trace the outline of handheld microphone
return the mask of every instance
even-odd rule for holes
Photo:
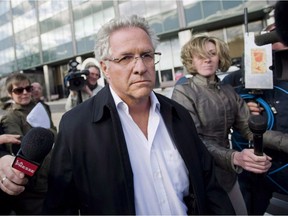
[[[33,176],[36,172],[40,166],[46,156],[50,151],[53,145],[54,141],[54,137],[53,133],[49,130],[44,128],[39,127],[35,127],[30,130],[29,131],[23,138],[21,144],[21,148],[20,148],[12,165],[12,167],[20,171],[29,176]]]
[[[271,31],[273,32],[270,32],[263,34],[255,36],[255,37],[254,41],[257,46],[262,46],[268,44],[272,44],[280,41],[280,39],[276,31]]]
[[[259,115],[251,115],[248,121],[248,125],[250,129],[253,134],[254,153],[254,154],[258,156],[263,156],[263,135],[267,128],[267,122],[265,118],[263,116]]]

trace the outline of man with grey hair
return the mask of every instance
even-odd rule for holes
[[[155,81],[155,65],[159,62],[161,53],[155,51],[158,40],[145,19],[134,15],[130,17],[118,17],[105,24],[99,31],[96,37],[95,55],[109,83],[98,94],[64,114],[60,123],[59,134],[54,149],[48,183],[49,187],[43,214],[93,214],[166,215],[205,214],[235,214],[227,195],[217,182],[214,175],[214,165],[211,156],[199,138],[191,117],[185,108],[164,96],[153,92]]]

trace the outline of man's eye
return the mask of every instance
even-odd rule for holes
[[[141,56],[143,59],[153,59],[153,55],[150,53],[146,53]]]
[[[134,56],[130,55],[128,55],[123,57],[118,61],[121,62],[129,62],[134,59]]]

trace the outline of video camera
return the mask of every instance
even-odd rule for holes
[[[81,71],[77,69],[77,66],[80,64],[75,60],[70,60],[69,63],[70,68],[69,69],[68,73],[64,78],[64,85],[71,90],[76,91],[81,91],[81,90],[84,86],[86,83],[86,79],[89,74],[89,70],[83,70]]]

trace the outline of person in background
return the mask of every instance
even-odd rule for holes
[[[37,103],[40,102],[45,108],[47,110],[50,117],[51,119],[51,110],[49,105],[44,102],[43,97],[43,90],[42,85],[38,82],[35,82],[31,83],[31,85],[33,87],[32,94],[32,98],[36,104]]]
[[[100,74],[100,69],[95,65],[90,65],[85,69],[89,70],[89,74],[87,77],[87,81],[81,91],[82,101],[84,101],[95,95],[103,88],[102,86],[98,84],[98,79],[100,78],[101,72]],[[78,101],[78,93],[79,92],[70,90],[70,93],[67,99],[65,106],[65,110],[67,111],[71,109],[77,105]]]
[[[182,63],[189,73],[193,75],[191,78],[187,78],[185,82],[175,86],[172,95],[172,99],[181,104],[188,110],[193,119],[200,137],[213,157],[216,163],[216,176],[220,184],[228,194],[235,210],[236,214],[246,215],[247,211],[245,203],[237,181],[237,176],[244,169],[257,174],[265,173],[271,166],[270,157],[264,154],[264,156],[255,156],[253,149],[246,149],[240,152],[230,148],[228,136],[231,128],[233,127],[238,129],[242,135],[251,140],[253,136],[248,126],[249,110],[245,102],[234,90],[230,85],[222,85],[216,74],[216,70],[227,71],[231,63],[228,47],[226,43],[216,37],[205,35],[195,35],[182,47],[181,54]]]
[[[213,159],[197,135],[192,119],[186,109],[179,104],[164,96],[153,92],[156,78],[155,65],[159,62],[161,53],[155,51],[158,39],[144,18],[134,15],[130,17],[118,17],[103,25],[96,36],[95,55],[108,81],[107,85],[95,96],[85,101],[64,114],[60,123],[59,135],[55,144],[50,168],[47,197],[44,206],[43,214],[91,214],[166,215],[205,214],[235,214],[227,194],[219,185],[214,175]]]
[[[252,115],[261,115],[266,116],[269,110],[265,110],[256,100],[258,98],[264,101],[263,105],[267,103],[271,113],[273,113],[274,123],[272,128],[264,133],[263,137],[265,150],[269,155],[273,157],[272,165],[268,172],[273,174],[260,179],[248,172],[244,172],[239,175],[239,182],[241,190],[245,199],[249,214],[263,215],[267,209],[274,192],[288,195],[288,175],[287,168],[283,169],[284,165],[288,164],[288,114],[288,71],[284,69],[281,73],[282,77],[277,77],[275,70],[273,80],[274,88],[270,89],[262,90],[262,94],[257,95],[254,100],[250,99],[246,102]],[[239,77],[236,82],[232,81],[235,76],[233,72],[225,77],[222,81],[223,83],[232,85],[239,94],[249,94],[250,89],[245,89],[244,83],[241,80],[243,76],[237,76]],[[288,52],[288,47],[281,42],[276,42],[272,44],[272,50],[275,65],[275,52]],[[236,142],[247,143],[247,140],[241,140],[234,135],[235,138],[233,144],[234,148],[239,148]],[[277,30],[275,24],[270,24],[264,31],[269,32]],[[245,67],[241,67],[243,68],[239,74],[243,75]]]
[[[32,88],[33,86],[32,96],[33,100],[37,103],[39,102],[43,102],[44,101],[43,98],[43,90],[42,85],[38,82],[35,82],[31,83]]]
[[[0,204],[1,202],[0,214],[9,214],[12,212],[23,215],[40,214],[42,210],[42,205],[47,189],[47,179],[51,153],[47,155],[39,170],[34,176],[29,179],[22,173],[12,168],[12,164],[20,148],[19,143],[15,143],[7,143],[0,145],[0,171],[1,185]],[[27,121],[26,117],[35,106],[35,104],[32,98],[32,92],[33,88],[30,81],[26,75],[21,73],[13,73],[6,79],[6,88],[9,95],[13,100],[14,102],[5,115],[2,116],[1,123],[5,134],[16,134],[24,137],[32,127]],[[51,130],[56,138],[57,133],[56,128],[53,124],[52,120],[50,119]],[[5,207],[2,208],[2,203]]]

